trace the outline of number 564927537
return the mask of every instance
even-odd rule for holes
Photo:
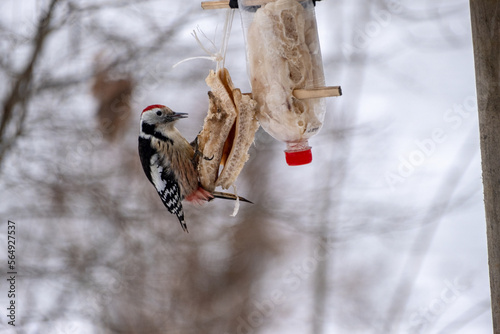
[[[8,244],[7,249],[8,247],[8,262],[7,260],[8,267],[11,271],[15,270],[15,266],[16,262],[15,261],[16,257],[15,250],[15,235],[16,229],[15,222],[9,220],[7,226]]]

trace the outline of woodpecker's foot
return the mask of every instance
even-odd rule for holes
[[[193,157],[192,161],[194,166],[197,168],[199,161],[199,157],[201,157],[205,160],[207,160],[209,161],[213,159],[214,157],[215,156],[209,157],[211,158],[204,156],[202,152],[198,150],[196,150]]]
[[[199,150],[198,137],[197,137],[189,144],[193,147],[194,151],[194,154],[192,160],[194,166],[197,167],[200,155],[201,156],[203,156],[202,152]]]
[[[211,161],[214,157],[215,156],[210,157],[210,158],[203,155],[203,152],[199,150],[198,142],[198,138],[196,138],[191,144],[194,150],[194,155],[192,159],[193,164],[196,166],[198,165],[199,157],[203,157],[204,161],[205,160]]]

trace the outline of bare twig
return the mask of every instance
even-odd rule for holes
[[[30,93],[30,84],[32,79],[35,66],[40,57],[46,38],[51,33],[50,24],[55,8],[59,0],[52,0],[46,12],[41,17],[37,27],[37,31],[34,40],[34,47],[30,58],[24,69],[13,84],[11,92],[5,99],[3,106],[3,113],[0,122],[0,167],[7,152],[11,148],[15,141],[21,134],[27,110],[26,103]],[[6,133],[7,126],[11,123],[15,107],[21,103],[25,106],[20,109],[20,116],[17,122],[17,129],[13,135],[9,138]]]

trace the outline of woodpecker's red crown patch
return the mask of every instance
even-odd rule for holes
[[[154,104],[156,105],[151,105],[147,107],[143,110],[141,114],[152,109],[159,108],[165,108],[165,106],[164,105]]]

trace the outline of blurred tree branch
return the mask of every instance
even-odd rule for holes
[[[3,113],[0,122],[0,170],[5,156],[9,150],[14,144],[16,139],[22,134],[24,122],[26,118],[27,108],[27,100],[29,99],[31,82],[36,64],[40,57],[47,37],[51,31],[50,25],[57,4],[59,0],[52,0],[49,5],[45,13],[40,17],[33,43],[34,44],[32,53],[25,67],[14,81],[11,92],[5,98],[3,104]],[[13,122],[13,114],[17,106],[19,106],[18,110],[20,114],[15,125],[16,129],[12,135],[7,134],[7,127]]]

